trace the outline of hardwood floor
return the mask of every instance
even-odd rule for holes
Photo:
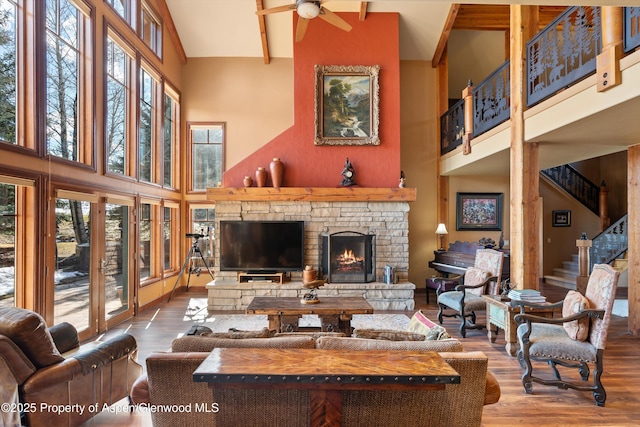
[[[640,337],[628,333],[626,318],[613,315],[605,355],[603,381],[607,394],[606,407],[595,407],[592,393],[558,389],[535,384],[531,395],[524,394],[520,378],[522,371],[516,358],[508,356],[504,348],[504,337],[500,332],[494,345],[487,339],[486,330],[469,330],[466,338],[461,340],[466,350],[482,350],[489,358],[489,368],[500,382],[501,396],[499,403],[484,407],[482,426],[489,426],[605,426],[640,426],[640,394],[638,388],[640,373],[638,366],[640,355]],[[108,332],[107,336],[127,331],[136,337],[139,345],[139,360],[144,365],[145,358],[153,351],[166,351],[174,338],[183,333],[206,313],[206,291],[200,288],[191,288],[188,292],[176,293],[171,302],[148,310]],[[94,426],[151,426],[150,414],[139,412],[120,414],[102,413],[86,424]],[[423,289],[416,294],[416,309],[421,309],[435,321],[437,309],[431,297],[431,304],[427,305]],[[543,284],[541,291],[553,302],[563,299],[566,289]],[[458,320],[444,318],[444,325],[453,337],[458,337]],[[626,297],[626,288],[618,291],[618,297]],[[572,378],[573,371],[567,371],[566,378]],[[480,313],[478,322],[484,322],[484,315]],[[410,316],[413,312],[403,312]]]

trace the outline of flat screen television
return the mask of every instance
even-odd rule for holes
[[[304,221],[220,221],[220,229],[218,234],[220,241],[220,271],[241,271],[251,273],[270,273],[292,271],[302,271],[304,262]]]

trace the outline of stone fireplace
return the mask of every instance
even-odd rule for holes
[[[415,189],[394,188],[386,189],[350,188],[343,187],[327,189],[283,187],[277,190],[272,188],[214,188],[208,190],[208,198],[215,201],[216,225],[222,220],[245,220],[304,221],[305,233],[304,263],[322,271],[322,236],[336,236],[345,237],[370,236],[363,246],[370,245],[371,250],[370,265],[364,267],[362,272],[346,276],[334,270],[328,283],[319,289],[318,296],[364,296],[376,310],[410,310],[414,308],[413,293],[415,285],[407,281],[409,264],[408,229],[409,202],[415,199]],[[220,251],[219,242],[216,238],[213,269],[215,280],[207,286],[209,293],[209,309],[220,310],[237,310],[245,308],[255,296],[302,296],[306,291],[301,285],[303,272],[291,272],[285,284],[265,283],[239,283],[237,272],[220,271],[219,261]],[[395,267],[399,283],[388,285],[381,282],[385,264]]]

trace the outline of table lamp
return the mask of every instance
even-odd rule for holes
[[[448,234],[448,232],[444,223],[439,223],[435,232],[440,238],[440,247],[439,251],[444,251],[444,235]]]

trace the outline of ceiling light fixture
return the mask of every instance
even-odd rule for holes
[[[298,4],[296,10],[298,15],[305,19],[312,19],[318,16],[320,12],[320,7],[318,3],[314,2],[306,2]]]

